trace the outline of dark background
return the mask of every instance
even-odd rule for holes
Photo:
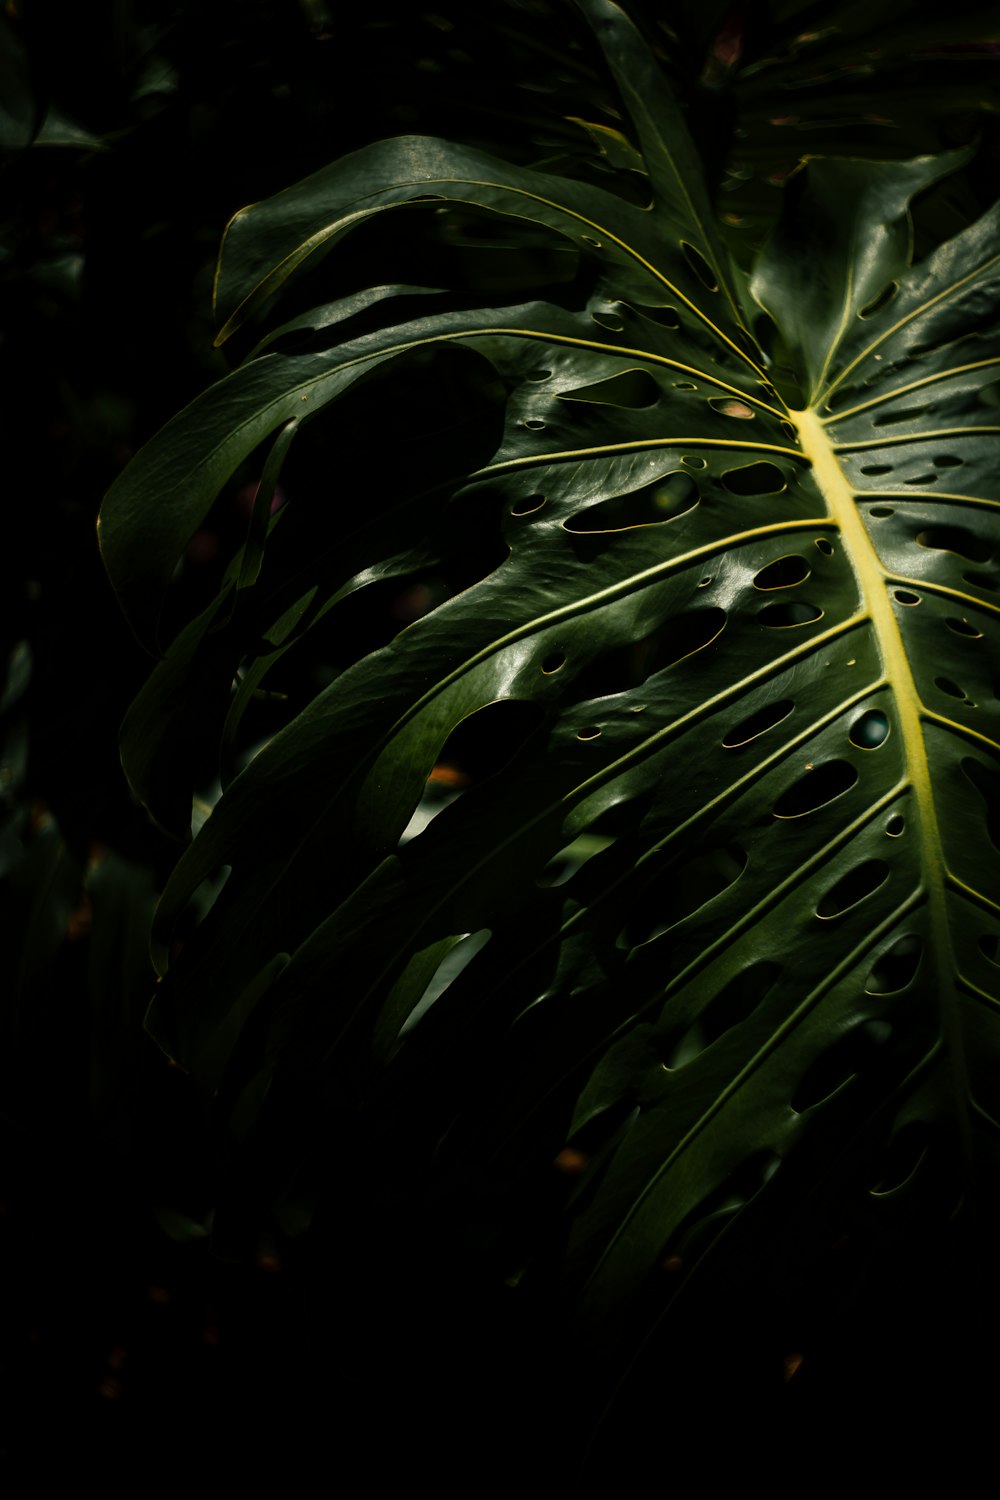
[[[35,1477],[98,1460],[235,1480],[289,1472],[306,1457],[373,1462],[384,1476],[407,1471],[420,1454],[455,1465],[473,1440],[494,1444],[493,1468],[513,1460],[498,1400],[521,1408],[534,1378],[510,1334],[505,1300],[454,1265],[440,1265],[417,1225],[361,1220],[355,1203],[374,1167],[366,1145],[343,1140],[343,1208],[304,1247],[263,1232],[233,1261],[209,1243],[215,1149],[201,1100],[140,1029],[154,980],[144,944],[152,900],[179,851],[132,800],[118,764],[117,726],[151,663],[128,633],[100,564],[94,524],[102,495],[137,447],[229,365],[212,346],[211,289],[217,245],[230,214],[371,139],[420,129],[502,146],[525,159],[539,153],[530,128],[541,116],[518,77],[549,74],[558,26],[535,48],[519,40],[552,6],[346,6],[279,0],[78,4],[22,1],[0,13],[3,279],[0,283],[5,514],[0,641],[9,681],[0,727],[4,761],[0,986],[0,1461]],[[191,544],[180,589],[197,600],[243,515],[219,513]],[[496,60],[498,17],[523,65],[483,92]]]

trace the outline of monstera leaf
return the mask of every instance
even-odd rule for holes
[[[154,646],[183,547],[244,463],[262,475],[246,538],[213,600],[168,643],[122,732],[126,770],[157,816],[180,827],[193,789],[172,758],[195,709],[223,760],[222,794],[179,858],[154,920],[160,984],[147,1025],[211,1093],[258,1194],[272,1194],[287,1227],[301,1226],[337,1174],[334,1120],[364,1120],[402,1185],[418,1172],[483,1230],[496,1268],[514,1283],[555,1233],[566,1285],[596,1338],[634,1348],[685,1287],[706,1290],[735,1245],[770,1253],[809,1204],[828,1229],[852,1202],[881,1222],[944,1223],[976,1202],[995,1167],[1000,929],[997,632],[1000,532],[996,210],[913,264],[909,204],[963,163],[965,153],[900,161],[811,160],[785,186],[781,219],[748,277],[729,264],[690,138],[650,53],[613,3],[586,3],[640,147],[646,205],[429,138],[393,140],[367,148],[234,219],[224,241],[216,286],[221,343],[249,324],[264,336],[240,366],[170,423],[131,464],[106,498],[99,531],[109,572],[135,632]],[[533,245],[545,294],[489,306],[473,285],[338,287],[337,246],[350,234],[416,240],[459,217],[499,246]],[[445,422],[439,443],[398,451],[410,403],[434,412],[444,372],[477,412],[471,448]],[[260,734],[263,683],[290,692],[284,722]],[[296,470],[296,455],[344,401],[349,418]],[[326,685],[302,687],[301,660],[326,662]],[[280,470],[290,503],[271,514]]]

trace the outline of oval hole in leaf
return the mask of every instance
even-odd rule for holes
[[[672,618],[639,641],[614,648],[598,657],[584,668],[575,683],[581,699],[606,697],[641,685],[658,672],[667,670],[712,644],[724,629],[727,618],[724,608],[710,607],[694,609]]]
[[[898,283],[894,281],[888,284],[874,299],[858,311],[858,317],[864,319],[869,318],[888,303],[895,295],[898,288]]]
[[[634,903],[631,915],[619,938],[619,945],[631,949],[652,940],[676,926],[723,893],[738,880],[746,866],[748,857],[744,850],[733,844],[703,852],[685,863],[674,863],[651,882]]]
[[[962,458],[950,455],[940,455],[935,457],[932,461],[935,468],[941,469],[957,467],[962,465],[964,461]]]
[[[873,418],[872,425],[876,427],[893,426],[916,420],[932,412],[935,408],[932,402],[927,404],[906,409],[901,409]]]
[[[545,420],[538,418],[528,418],[523,421],[524,427],[532,431],[538,431],[544,429],[546,425]]]
[[[565,653],[560,651],[554,651],[545,656],[541,664],[541,672],[546,675],[551,675],[557,672],[565,665],[566,659]]]
[[[600,502],[570,517],[563,523],[566,530],[578,533],[609,532],[671,520],[692,510],[700,503],[699,489],[691,476],[681,471],[675,471],[641,489]]]
[[[836,412],[851,404],[858,397],[858,388],[854,385],[849,384],[841,386],[828,397],[825,404],[827,411]]]
[[[914,934],[906,934],[898,939],[883,953],[876,960],[865,982],[865,992],[874,995],[883,995],[902,991],[911,983],[917,972],[921,958],[923,946],[922,939]]]
[[[559,399],[610,405],[621,408],[638,409],[647,408],[656,404],[660,398],[660,393],[655,381],[645,370],[634,369],[620,372],[599,382],[562,393]]]
[[[986,804],[986,827],[989,838],[994,847],[1000,851],[1000,777],[977,760],[971,757],[965,757],[960,764],[964,773]]]
[[[752,408],[745,402],[730,398],[710,398],[708,404],[714,411],[727,417],[746,420],[755,418],[756,414]]]
[[[869,464],[861,467],[860,471],[863,475],[873,477],[887,474],[892,471],[892,465],[882,464]]]
[[[992,554],[992,546],[959,527],[933,527],[920,531],[916,537],[917,543],[925,548],[950,552],[972,561],[981,563],[988,561]]]
[[[586,725],[577,732],[576,739],[584,741],[593,740],[599,737],[602,733],[600,726],[590,725]]]
[[[922,343],[918,341],[906,349],[906,357],[916,359],[921,358],[926,354],[934,351],[941,347],[941,343],[932,341],[926,341]]]
[[[885,506],[874,506],[870,508],[869,515],[874,518],[878,519],[889,518],[894,514],[894,508]]]
[[[947,627],[956,634],[971,639],[983,639],[983,632],[969,622],[966,618],[948,617],[945,622]]]
[[[1000,967],[1000,938],[996,935],[985,935],[979,938],[979,947],[984,957],[990,962]]]
[[[856,784],[859,774],[857,770],[849,761],[831,760],[808,772],[780,795],[773,808],[773,816],[780,819],[792,819],[808,815],[842,795]]]
[[[797,1086],[791,1102],[792,1110],[800,1113],[830,1099],[870,1066],[877,1051],[891,1035],[892,1027],[887,1021],[867,1021],[855,1027],[811,1063]]]
[[[676,329],[679,325],[679,316],[677,310],[671,306],[656,307],[638,304],[632,304],[634,310],[642,316],[668,329]]]
[[[934,679],[935,685],[943,692],[950,696],[964,701],[966,696],[965,691],[951,680],[942,676]]]
[[[681,248],[689,266],[707,290],[714,292],[718,290],[718,285],[715,275],[703,254],[688,242],[681,240]]]
[[[690,468],[701,470],[707,467],[707,460],[699,456],[686,455],[682,457],[681,462],[685,465]]]
[[[795,586],[806,580],[810,575],[810,568],[805,558],[796,554],[789,554],[774,560],[759,571],[753,579],[753,586],[762,591],[770,591]]]
[[[841,878],[821,899],[817,907],[817,915],[820,919],[829,920],[846,912],[872,895],[889,877],[891,867],[882,859],[870,859],[856,866]]]
[[[903,1125],[886,1147],[869,1192],[874,1198],[885,1198],[897,1192],[915,1179],[928,1155],[931,1139],[931,1128],[923,1121],[912,1121]]]
[[[592,312],[592,320],[600,326],[610,331],[621,332],[624,327],[624,322],[620,315],[611,311]]]
[[[757,347],[764,357],[766,363],[773,361],[775,345],[779,338],[777,327],[770,315],[762,311],[757,313],[753,319],[753,336]]]
[[[882,745],[889,735],[889,720],[885,713],[877,710],[869,710],[853,722],[849,731],[849,738],[854,745],[865,750],[872,750]]]
[[[814,544],[819,551],[826,556],[832,556],[835,550],[833,545],[827,538],[821,537],[816,539]]]
[[[468,784],[477,783],[494,774],[508,764],[546,717],[545,707],[538,702],[516,699],[504,699],[485,705],[469,714],[453,728],[437,756],[437,764],[455,768]]]
[[[523,497],[511,505],[511,516],[520,517],[536,513],[542,509],[547,502],[547,496],[535,494]]]
[[[974,586],[993,592],[1000,590],[1000,581],[990,575],[978,572],[968,572],[963,575],[964,580]]]
[[[708,1046],[749,1016],[773,987],[782,971],[781,966],[770,960],[759,960],[738,973],[711,999],[692,1025],[669,1048],[664,1059],[665,1066],[671,1070],[684,1066]]]
[[[758,611],[756,617],[759,623],[768,628],[792,628],[812,623],[821,618],[824,612],[816,605],[799,601],[766,604]]]
[[[896,814],[891,817],[886,826],[886,832],[887,836],[895,838],[901,836],[905,827],[905,819],[900,815]]]
[[[920,596],[908,590],[902,589],[895,589],[893,597],[902,605],[912,607],[920,604],[921,600]]]
[[[786,487],[785,478],[780,468],[770,462],[762,461],[727,471],[722,477],[723,484],[733,494],[744,496],[766,495],[781,493]]]
[[[712,644],[722,632],[727,622],[727,612],[719,606],[709,606],[687,611],[675,617],[640,643],[645,676],[643,680],[688,658]]]
[[[727,733],[721,742],[725,748],[735,748],[750,742],[782,722],[793,710],[795,706],[793,700],[782,700],[766,705],[741,722]]]

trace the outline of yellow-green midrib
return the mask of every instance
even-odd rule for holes
[[[894,729],[901,737],[906,775],[911,786],[914,817],[908,820],[916,837],[921,887],[927,913],[928,958],[935,972],[940,1026],[954,1080],[960,1132],[966,1134],[967,1077],[956,981],[956,970],[945,900],[947,871],[924,731],[924,709],[889,593],[890,579],[870,538],[854,490],[841,467],[821,419],[813,409],[789,411],[814,477],[825,501],[857,583],[862,604],[869,617],[895,710]]]

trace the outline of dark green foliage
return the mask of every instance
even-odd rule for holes
[[[419,32],[423,82],[389,124],[358,106],[339,139],[260,167],[224,237],[213,293],[219,378],[144,445],[111,486],[99,523],[104,562],[135,636],[158,657],[123,720],[121,754],[132,789],[177,851],[147,853],[166,877],[151,930],[158,974],[147,1031],[185,1073],[187,1137],[152,1196],[165,1232],[248,1262],[276,1234],[298,1270],[319,1348],[343,1333],[345,1295],[360,1311],[345,1344],[375,1390],[385,1377],[379,1340],[394,1328],[393,1408],[423,1433],[434,1400],[414,1396],[424,1343],[440,1337],[456,1370],[472,1370],[492,1412],[448,1382],[451,1417],[483,1444],[502,1423],[554,1454],[567,1427],[578,1453],[617,1393],[592,1464],[669,1407],[694,1433],[819,1414],[847,1378],[871,1394],[886,1360],[909,1368],[909,1397],[981,1316],[996,1185],[996,545],[997,210],[990,208],[994,95],[985,23],[890,6],[801,7],[633,7],[588,0],[577,9],[517,4],[409,20],[384,35],[389,78]],[[28,915],[20,981],[32,1018],[84,878],[95,918],[88,944],[94,1118],[106,1118],[130,1069],[158,1056],[136,1026],[150,988],[142,955],[123,960],[160,881],[113,855],[61,861],[55,831],[31,841],[10,888]],[[501,37],[511,60],[505,89],[528,82],[545,106],[492,117],[472,79],[479,48]],[[924,1252],[941,1268],[923,1339],[912,1331]],[[515,1397],[496,1382],[523,1342],[532,1373]],[[876,1353],[862,1376],[850,1351],[864,1339]]]

